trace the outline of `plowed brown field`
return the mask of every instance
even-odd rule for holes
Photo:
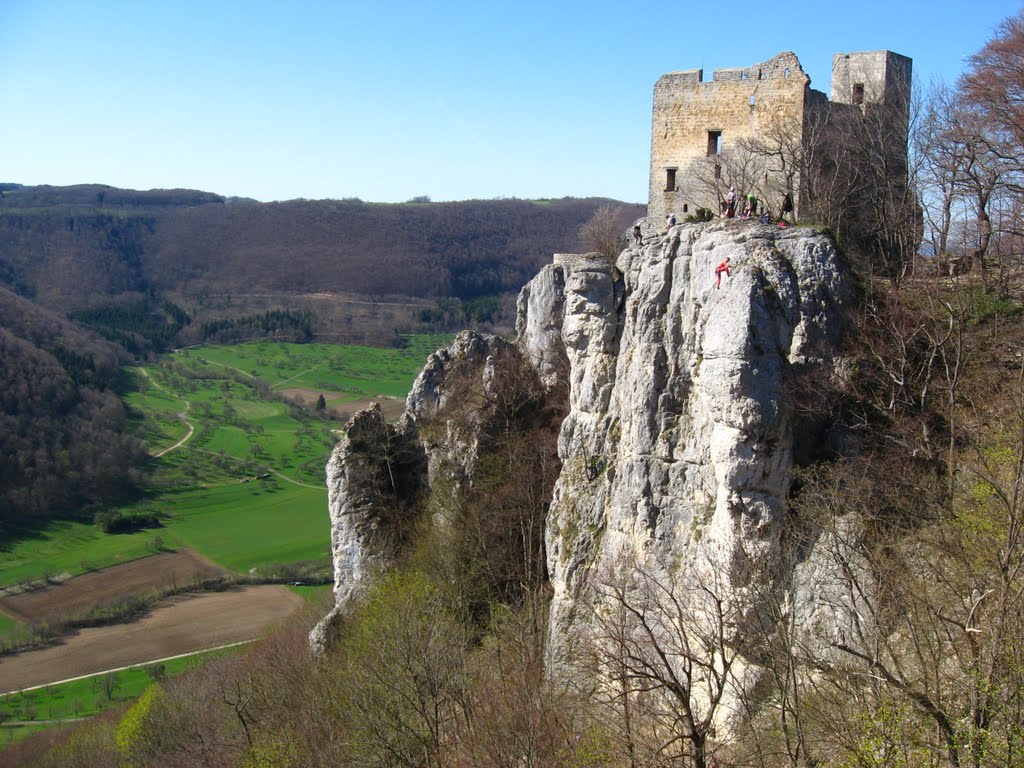
[[[78,615],[96,606],[114,603],[130,596],[187,586],[224,573],[223,569],[193,552],[185,549],[173,552],[167,552],[91,572],[43,589],[0,598],[0,610],[17,620],[25,623]]]
[[[282,621],[303,605],[302,599],[284,586],[268,585],[236,588],[224,592],[181,595],[166,600],[138,621],[127,624],[84,629],[67,636],[56,646],[0,658],[0,693],[109,670],[255,638],[271,626]]]

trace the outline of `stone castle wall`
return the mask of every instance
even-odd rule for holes
[[[715,212],[732,185],[740,196],[753,192],[764,206],[778,214],[785,194],[790,193],[798,214],[801,197],[801,179],[793,161],[804,142],[808,116],[829,103],[824,93],[810,89],[810,81],[794,52],[784,52],[767,61],[745,68],[715,70],[712,81],[703,81],[703,70],[678,71],[661,76],[654,87],[648,216],[662,221],[671,212],[681,219],[705,207]],[[833,61],[832,102],[839,104],[866,104],[901,105],[904,112],[908,102],[911,60],[888,51],[837,54]],[[762,151],[754,153],[748,145],[755,139],[763,144]],[[764,148],[775,150],[775,155],[763,152]]]
[[[724,163],[726,157],[736,154],[744,141],[777,130],[793,133],[802,130],[809,79],[794,53],[783,53],[766,62],[748,68],[715,70],[712,81],[704,82],[701,70],[671,73],[660,78],[655,87],[653,108],[649,216],[663,218],[670,211],[681,217],[693,213],[699,206],[717,210],[717,202],[737,180]],[[760,197],[767,195],[773,181],[762,178],[745,180]],[[712,132],[720,134],[719,152],[714,151]]]

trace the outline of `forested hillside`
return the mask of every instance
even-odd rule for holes
[[[278,334],[287,339],[316,338],[384,344],[400,331],[459,327],[469,321],[493,321],[499,309],[555,252],[579,250],[578,229],[598,210],[613,203],[605,199],[501,200],[385,205],[353,200],[294,201],[265,204],[186,190],[129,191],[94,185],[59,188],[4,184],[0,196],[0,283],[50,308],[72,313],[121,342],[126,328],[135,334],[136,352],[166,344],[168,334],[182,344],[215,335],[220,341]],[[270,327],[256,318],[270,311],[307,313],[303,320],[292,316]],[[645,212],[642,205],[623,205],[619,214],[622,229]],[[152,330],[152,315],[166,315]]]
[[[458,327],[468,323],[507,324],[514,294],[555,251],[576,249],[579,226],[610,203],[605,200],[507,200],[381,205],[354,200],[260,203],[189,190],[126,191],[101,185],[27,187],[0,183],[0,525],[74,513],[84,505],[129,492],[145,456],[140,446],[120,433],[126,414],[112,390],[121,360],[199,341],[229,342],[259,337],[308,342],[313,338],[369,344],[393,344],[401,331]],[[617,209],[622,228],[644,211],[639,205]]]
[[[133,489],[136,479],[135,470],[146,457],[140,443],[120,433],[126,416],[121,402],[110,389],[118,374],[119,352],[115,346],[98,339],[68,321],[0,287],[0,529],[13,523],[24,524],[49,516],[65,514],[87,503],[110,499]]]

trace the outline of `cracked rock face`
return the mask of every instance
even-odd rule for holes
[[[396,424],[388,424],[377,404],[357,413],[346,426],[345,433],[334,448],[326,468],[334,577],[335,608],[311,632],[310,643],[318,652],[331,643],[336,619],[350,610],[376,573],[394,564],[409,544],[428,492],[438,481],[456,488],[470,481],[477,460],[479,439],[489,420],[488,395],[496,385],[495,360],[511,355],[522,359],[516,346],[493,335],[462,331],[449,346],[431,354],[407,397],[405,412]],[[466,403],[466,391],[475,389],[481,396],[474,406]]]
[[[585,634],[580,601],[592,598],[591,582],[621,563],[639,563],[652,574],[683,585],[714,582],[731,598],[756,608],[756,596],[791,577],[782,548],[783,517],[797,443],[806,438],[794,416],[792,382],[797,373],[826,380],[834,375],[847,291],[832,240],[808,230],[781,229],[749,222],[732,221],[699,225],[680,225],[622,253],[614,265],[600,256],[557,256],[550,275],[537,277],[563,293],[544,302],[561,313],[560,339],[569,362],[570,406],[558,440],[563,469],[556,485],[546,530],[548,565],[553,591],[549,652],[555,668],[573,658],[574,643]],[[530,317],[533,283],[521,299],[520,343],[539,367],[553,341],[550,326]],[[715,266],[729,256],[731,272],[716,289]]]

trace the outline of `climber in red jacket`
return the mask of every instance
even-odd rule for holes
[[[716,288],[720,288],[721,280],[721,276],[723,272],[729,277],[731,277],[731,273],[729,265],[731,259],[727,257],[715,268],[716,282]]]

